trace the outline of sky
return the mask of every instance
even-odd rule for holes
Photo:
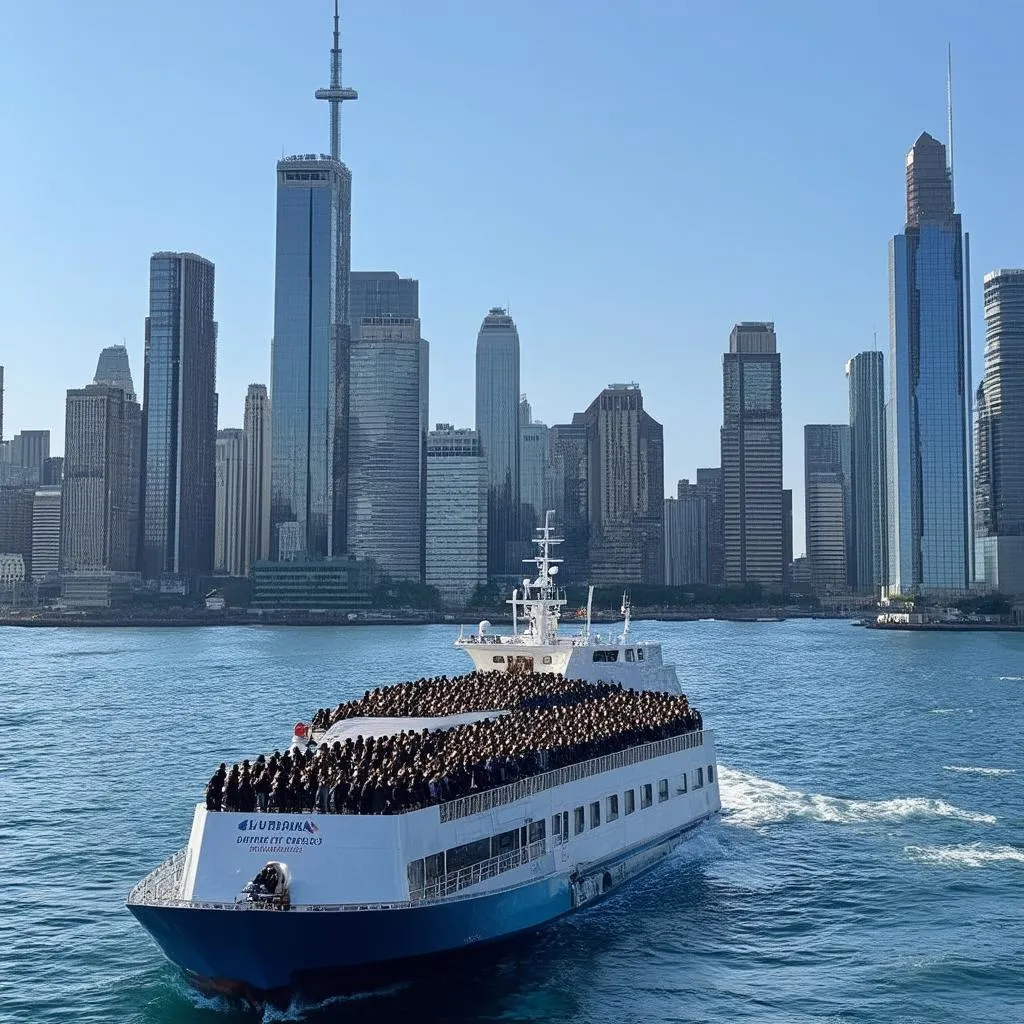
[[[523,386],[539,421],[565,423],[611,382],[638,382],[646,410],[664,425],[666,493],[698,466],[718,466],[722,400],[721,359],[735,321],[774,320],[782,359],[785,485],[794,489],[794,550],[803,551],[803,424],[848,420],[845,361],[859,350],[888,346],[887,245],[905,222],[905,154],[922,130],[946,139],[946,49],[953,45],[956,201],[971,235],[974,377],[980,377],[983,342],[981,276],[991,269],[1024,265],[1019,54],[1024,5],[929,2],[826,4],[813,0],[741,0],[727,4],[658,0],[516,0],[343,0],[344,81],[361,95],[343,108],[343,158],[353,173],[352,269],[391,270],[419,279],[423,334],[431,343],[430,420],[474,425],[474,340],[489,307],[507,305],[520,330]],[[172,5],[120,0],[4,4],[5,58],[0,67],[0,119],[6,143],[0,173],[0,364],[6,367],[4,434],[49,427],[54,454],[63,449],[64,392],[91,381],[101,347],[124,342],[141,393],[149,256],[157,250],[193,250],[215,261],[220,426],[240,426],[247,383],[269,381],[274,269],[275,163],[282,155],[328,150],[328,109],[312,93],[329,82],[331,0],[177,0]]]

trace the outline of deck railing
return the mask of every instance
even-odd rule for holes
[[[455,799],[439,805],[440,821],[445,823],[510,803],[549,789],[605,772],[676,752],[702,746],[704,741],[703,731],[694,731],[626,749],[536,775],[502,786]]]
[[[410,892],[410,900],[416,902],[425,899],[443,898],[475,884],[538,859],[546,853],[546,841],[542,839],[527,846],[516,849],[441,876]]]
[[[181,882],[183,877],[187,852],[187,848],[183,848],[163,862],[132,889],[126,901],[130,904],[163,904],[176,901],[181,890]]]

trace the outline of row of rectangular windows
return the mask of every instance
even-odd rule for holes
[[[569,813],[565,811],[552,816],[552,836],[555,843],[567,841],[569,837]],[[619,793],[605,797],[605,821],[610,822],[617,820],[620,813]],[[587,808],[579,806],[574,809],[573,835],[581,835],[587,828]],[[628,789],[622,795],[622,812],[626,817],[636,811],[635,789]],[[593,829],[601,825],[601,800],[589,803],[589,828]],[[645,809],[653,805],[653,783],[640,786],[640,808]],[[670,796],[668,778],[658,781],[658,803],[665,802]],[[704,787],[704,767],[699,765],[694,774],[693,790]],[[680,775],[676,793],[680,795],[688,792],[687,774]],[[714,765],[707,765],[707,778],[709,783],[714,783]]]
[[[598,650],[593,653],[593,663],[612,663],[617,661],[619,653],[618,649]],[[625,651],[625,659],[627,662],[642,661],[646,658],[644,649],[639,647],[635,649],[628,647]],[[491,657],[493,663],[505,663],[505,655],[495,655]],[[544,655],[541,660],[544,665],[553,663],[551,655]]]

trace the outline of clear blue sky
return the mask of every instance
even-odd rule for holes
[[[1024,36],[1024,7],[1017,4],[760,2],[714,3],[584,0],[346,0],[343,9],[345,79],[361,96],[344,108],[344,157],[353,172],[353,268],[391,269],[420,279],[423,332],[431,342],[430,420],[472,425],[474,337],[488,306],[508,303],[521,333],[523,386],[539,420],[562,423],[610,381],[639,381],[649,412],[665,424],[666,492],[699,465],[718,465],[722,355],[735,320],[774,319],[782,352],[786,485],[795,488],[795,551],[803,551],[802,426],[847,420],[844,359],[887,338],[887,241],[904,223],[904,155],[922,129],[945,139],[945,43],[953,43],[956,120],[956,196],[972,239],[976,379],[982,346],[981,277],[990,268],[1024,265],[1024,207],[1020,202],[1020,41]],[[62,450],[65,389],[90,380],[100,348],[125,340],[140,393],[150,252],[162,249],[194,250],[216,262],[221,425],[240,425],[246,384],[268,380],[272,323],[275,161],[283,154],[327,149],[329,113],[311,95],[329,76],[331,0],[178,0],[170,5],[118,0],[6,4],[5,56],[0,68],[0,117],[6,144],[0,167],[0,360],[7,372],[5,432],[48,427]]]

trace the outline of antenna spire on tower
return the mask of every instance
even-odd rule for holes
[[[953,118],[951,72],[951,44],[947,43],[947,157],[950,182],[950,192],[951,206],[954,202],[953,187]]]
[[[342,86],[342,53],[340,41],[339,14],[339,2],[335,0],[334,11],[333,46],[331,52],[331,76],[329,88],[316,89],[315,98],[330,102],[330,154],[336,160],[341,160],[341,105],[344,100],[356,100],[359,96],[356,90]]]

